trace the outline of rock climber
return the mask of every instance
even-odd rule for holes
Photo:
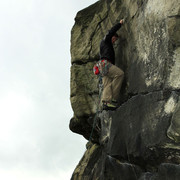
[[[111,28],[102,40],[100,44],[100,61],[102,66],[106,68],[105,70],[104,68],[104,73],[102,81],[103,83],[103,89],[102,96],[101,100],[103,105],[103,110],[115,110],[118,106],[118,99],[122,83],[124,77],[124,73],[120,68],[115,65],[115,54],[114,50],[113,45],[118,38],[118,34],[116,33],[121,27],[124,22],[123,18],[122,20]],[[102,64],[103,62],[103,66]]]

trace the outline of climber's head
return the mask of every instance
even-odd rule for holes
[[[112,43],[113,45],[118,38],[119,37],[117,33],[116,32],[112,38]]]

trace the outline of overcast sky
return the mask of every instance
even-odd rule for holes
[[[71,59],[70,54],[70,32],[73,25],[75,16],[78,11],[96,2],[98,0],[15,0],[1,0],[0,3],[0,179],[5,180],[69,180],[72,173],[85,151],[86,140],[79,135],[72,133],[69,129],[69,122],[73,114],[71,109],[69,97],[70,95],[70,63]]]

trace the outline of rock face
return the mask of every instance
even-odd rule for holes
[[[74,115],[70,122],[70,128],[73,132],[81,134],[89,141],[87,145],[87,150],[77,166],[72,176],[72,180],[159,180],[163,179],[172,180],[176,180],[180,179],[180,79],[180,0],[168,0],[128,0],[124,1],[120,0],[99,0],[98,2],[79,12],[77,14],[71,36],[71,53],[72,61],[71,74],[71,103]],[[109,29],[122,18],[125,18],[125,23],[118,32],[120,38],[115,45],[116,59],[116,65],[120,67],[125,73],[125,77],[120,94],[120,107],[115,111],[99,111],[99,99],[98,78],[93,74],[92,67],[99,57],[99,45],[101,40]]]

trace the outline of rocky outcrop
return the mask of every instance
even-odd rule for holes
[[[73,180],[87,179],[128,180],[133,179],[146,180],[157,180],[162,179],[175,180],[180,178],[180,100],[179,98],[180,92],[180,4],[179,0],[174,0],[170,1],[164,0],[129,0],[125,1],[117,0],[101,0],[85,9],[77,13],[71,37],[71,55],[72,59],[71,76],[71,103],[74,115],[70,122],[70,129],[74,132],[83,135],[89,142],[87,145],[87,150],[75,170],[72,176]],[[99,99],[98,78],[92,73],[92,67],[99,57],[99,43],[109,28],[123,17],[125,18],[125,22],[122,28],[118,31],[120,38],[115,46],[116,58],[116,65],[123,69],[125,73],[125,77],[120,94],[120,107],[115,111],[99,111]]]

